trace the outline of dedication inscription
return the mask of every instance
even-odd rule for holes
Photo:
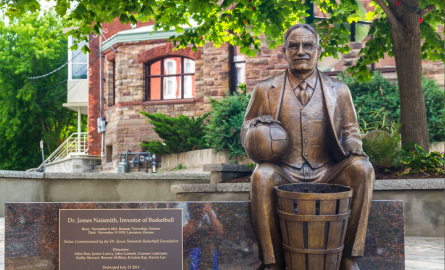
[[[59,209],[59,269],[68,270],[82,269],[89,270],[120,269],[128,270],[132,269],[149,270],[182,269],[183,263],[183,255],[182,209]]]

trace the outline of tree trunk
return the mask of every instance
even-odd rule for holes
[[[429,151],[429,137],[423,90],[421,82],[422,76],[421,41],[421,33],[419,23],[419,15],[417,11],[401,5],[397,7],[392,3],[389,5],[396,18],[398,23],[394,25],[390,20],[393,49],[397,70],[397,76],[400,95],[401,132],[403,144],[410,142],[418,143],[425,151]],[[409,6],[418,7],[420,1],[416,0],[404,0]]]

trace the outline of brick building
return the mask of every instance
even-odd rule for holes
[[[102,172],[117,172],[119,154],[129,149],[134,152],[144,151],[139,143],[158,139],[157,135],[139,111],[154,113],[159,112],[171,116],[182,114],[188,116],[199,116],[210,110],[209,97],[216,99],[223,97],[228,90],[233,91],[238,83],[245,82],[250,92],[257,82],[276,75],[287,68],[287,62],[281,52],[281,46],[274,50],[268,50],[265,43],[255,58],[247,58],[239,53],[238,49],[228,44],[224,44],[217,48],[211,43],[207,43],[195,52],[189,47],[184,49],[174,50],[172,44],[166,40],[171,35],[175,34],[174,30],[166,33],[162,32],[152,34],[152,23],[141,23],[134,27],[122,24],[116,19],[112,24],[103,24],[104,32],[102,41],[103,115],[107,122],[105,134],[104,147],[105,155],[102,159]],[[89,155],[101,155],[101,134],[97,132],[97,120],[100,116],[100,68],[99,61],[94,61],[99,55],[99,38],[91,38],[90,48],[92,52],[89,56],[90,65],[89,74]],[[365,35],[353,39],[350,45],[353,51],[346,55],[340,55],[339,59],[328,57],[319,62],[319,69],[333,76],[355,63],[359,51],[369,37]],[[424,62],[425,73],[428,77],[436,79],[443,88],[443,63]],[[388,57],[371,67],[382,70],[387,78],[396,79],[394,59]],[[362,1],[367,9],[370,1]]]

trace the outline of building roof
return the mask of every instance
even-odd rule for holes
[[[113,46],[118,43],[143,41],[147,40],[164,39],[174,35],[178,35],[181,33],[176,32],[174,28],[170,30],[165,32],[161,30],[154,32],[154,24],[149,26],[141,27],[123,31],[117,33],[102,43],[102,50],[105,50]],[[196,29],[198,25],[195,21],[190,21],[191,27],[188,25],[180,25],[185,30]]]

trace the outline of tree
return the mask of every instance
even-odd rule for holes
[[[60,67],[67,61],[67,38],[62,32],[62,21],[56,17],[54,13],[45,13],[40,16],[36,13],[24,13],[20,19],[16,19],[8,23],[4,17],[0,24],[0,163],[0,169],[15,170],[24,170],[40,165],[42,160],[39,142],[42,138],[45,143],[45,152],[49,155],[72,131],[76,131],[77,120],[76,113],[61,106],[66,100],[67,86],[66,82],[67,74],[66,67],[48,76],[37,79],[28,79],[28,77],[43,75]]]
[[[395,57],[397,68],[401,102],[402,142],[417,142],[425,149],[429,148],[425,109],[421,84],[421,59],[445,61],[444,48],[444,41],[436,31],[439,24],[443,24],[445,17],[444,0],[400,0],[373,0],[377,5],[375,11],[365,14],[355,0],[326,1],[322,0],[303,1],[287,0],[215,0],[211,1],[193,0],[144,0],[124,1],[102,0],[85,0],[78,2],[74,0],[56,0],[56,12],[63,17],[69,12],[67,18],[71,25],[81,25],[70,33],[80,39],[91,32],[91,26],[97,34],[103,22],[110,22],[118,16],[122,23],[135,23],[151,19],[155,20],[155,30],[168,30],[173,27],[183,35],[169,38],[180,48],[192,44],[194,48],[204,45],[205,41],[213,42],[216,46],[227,42],[240,47],[242,53],[251,56],[255,55],[261,44],[260,35],[264,34],[269,48],[274,48],[283,42],[283,32],[289,27],[297,22],[303,22],[310,6],[314,1],[326,17],[313,23],[321,35],[321,43],[325,50],[322,56],[332,56],[337,57],[337,53],[347,54],[351,49],[348,45],[350,33],[343,23],[351,23],[366,18],[373,21],[369,34],[374,36],[360,52],[361,58],[349,71],[361,81],[370,79],[371,73],[367,65],[384,57],[385,53]],[[38,1],[14,1],[0,4],[6,7],[7,13],[11,18],[21,16],[25,10],[39,10]],[[190,24],[193,19],[199,26],[191,30],[184,30],[181,25]],[[69,6],[78,3],[70,12]]]

